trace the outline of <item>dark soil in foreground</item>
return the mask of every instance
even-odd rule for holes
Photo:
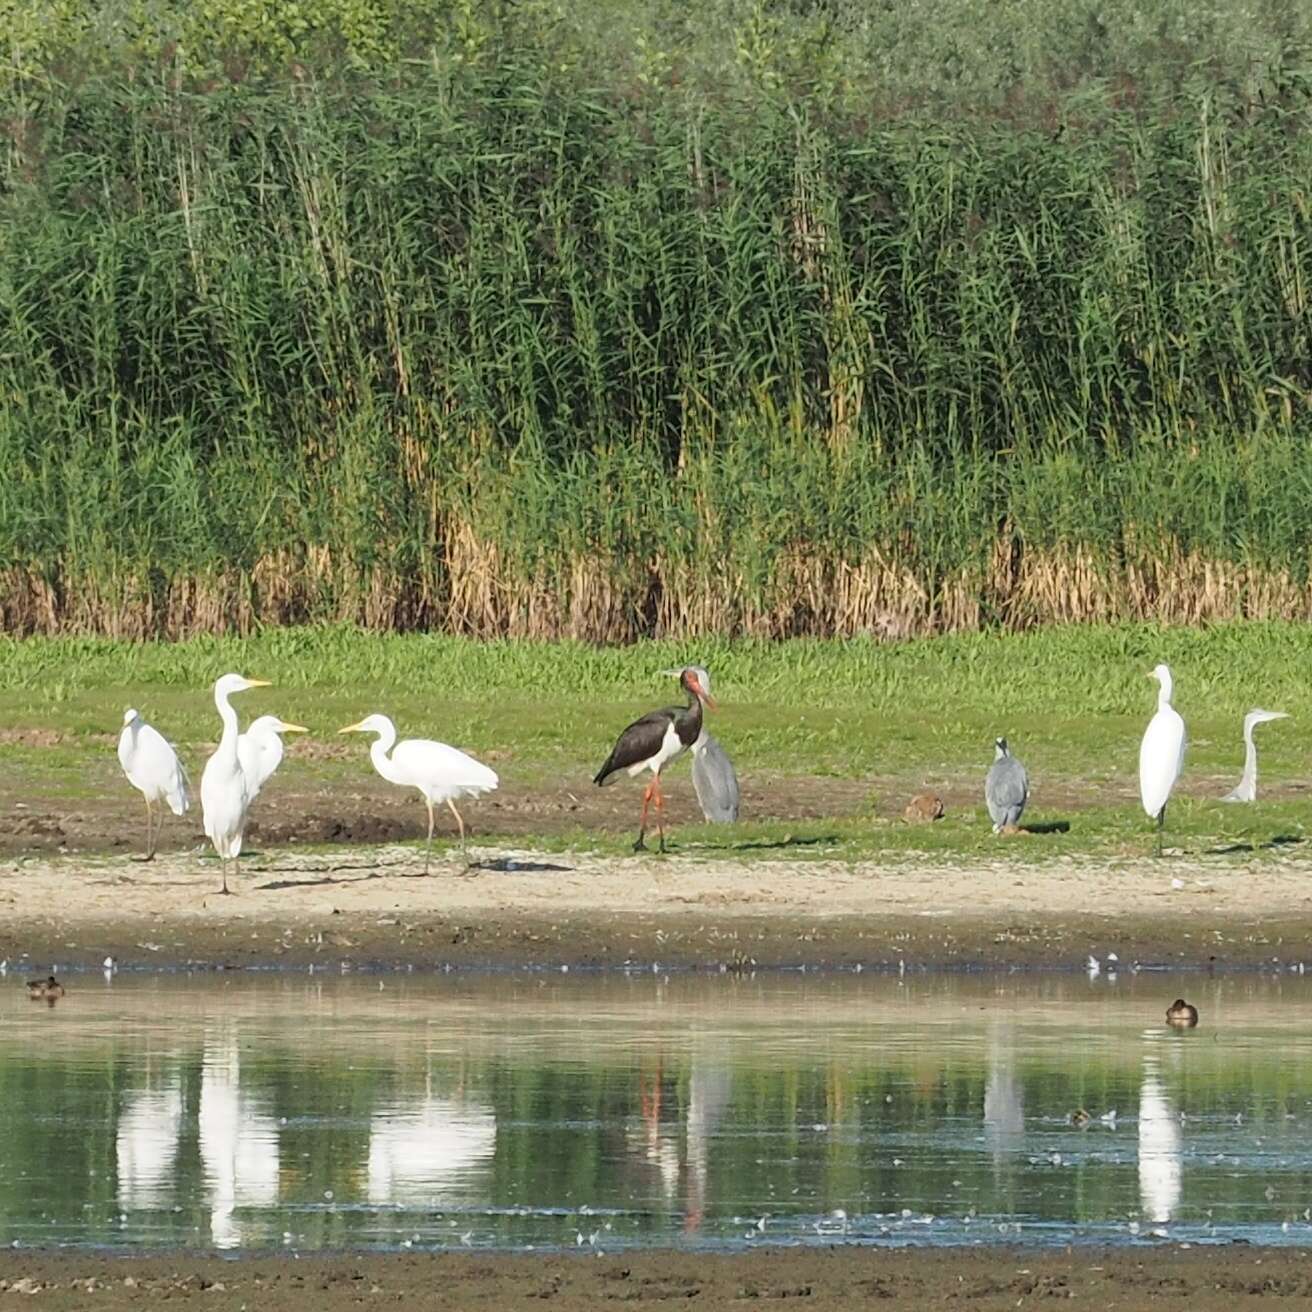
[[[660,1304],[698,1308],[792,1307],[814,1309],[957,1306],[986,1311],[1067,1304],[1105,1309],[1182,1308],[1204,1312],[1268,1302],[1284,1307],[1312,1306],[1312,1254],[1296,1250],[1226,1247],[1111,1250],[1077,1248],[1054,1253],[1008,1249],[786,1250],[727,1255],[663,1251],[615,1255],[381,1255],[297,1258],[283,1255],[235,1260],[210,1257],[117,1258],[23,1253],[0,1255],[0,1306],[30,1306],[49,1311],[194,1305],[212,1312],[275,1309],[328,1312],[365,1307],[549,1307],[558,1310]]]

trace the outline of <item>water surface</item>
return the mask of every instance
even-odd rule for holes
[[[1312,1244],[1312,986],[1300,977],[1200,979],[1147,974],[1114,980],[1048,976],[883,978],[773,975],[753,978],[399,977],[71,977],[69,995],[53,1006],[29,1002],[11,978],[0,993],[0,1243],[168,1248],[479,1247],[881,1243],[1145,1241],[1159,1238]],[[1201,1008],[1199,1029],[1179,1034],[1162,1025],[1163,1008],[1179,993]]]

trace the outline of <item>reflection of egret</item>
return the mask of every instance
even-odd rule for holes
[[[1138,1168],[1141,1207],[1147,1218],[1155,1222],[1169,1222],[1178,1207],[1182,1191],[1182,1131],[1178,1117],[1156,1071],[1155,1060],[1147,1059],[1145,1065],[1140,1097],[1138,1132],[1139,1163]]]
[[[432,1204],[437,1194],[491,1159],[495,1151],[496,1119],[491,1109],[481,1104],[427,1096],[415,1103],[397,1103],[374,1114],[371,1124],[368,1162],[368,1200],[375,1205],[406,1202]]]
[[[136,1089],[126,1095],[116,1132],[117,1200],[121,1210],[161,1208],[169,1205],[173,1196],[174,1174],[184,1110],[182,1090],[176,1079],[161,1089]]]
[[[235,1039],[220,1045],[205,1045],[198,1122],[200,1153],[211,1212],[211,1240],[216,1248],[232,1248],[241,1244],[241,1231],[233,1216],[238,1207],[271,1207],[278,1199],[280,1166],[277,1120],[261,1111],[253,1098],[240,1091],[238,1049]]]

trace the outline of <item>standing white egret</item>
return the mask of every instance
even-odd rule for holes
[[[1146,676],[1159,681],[1158,707],[1144,734],[1140,747],[1139,768],[1140,794],[1145,813],[1157,822],[1157,855],[1161,856],[1166,805],[1182,770],[1185,747],[1185,724],[1171,703],[1173,684],[1167,665],[1159,664]]]
[[[464,822],[454,803],[456,798],[475,797],[498,788],[499,779],[494,771],[463,752],[442,742],[424,739],[408,739],[397,742],[397,731],[392,721],[383,714],[371,714],[361,721],[341,729],[339,733],[364,732],[376,735],[370,749],[371,762],[383,778],[398,785],[416,788],[424,796],[428,814],[428,826],[424,873],[429,874],[434,823],[434,803],[446,802],[457,822],[461,847],[466,843]]]
[[[163,801],[175,815],[184,815],[190,807],[189,780],[172,744],[142,718],[138,710],[130,708],[125,711],[117,749],[119,762],[130,783],[143,794],[147,813],[147,840],[144,861],[153,860],[164,817],[161,806],[157,827],[154,822],[154,805]]]
[[[246,776],[250,800],[254,799],[282,761],[284,753],[283,733],[308,733],[305,727],[283,721],[278,716],[266,715],[256,719],[238,739],[237,750],[242,769]]]
[[[230,673],[217,680],[214,686],[214,699],[223,727],[218,748],[208,761],[202,776],[200,793],[205,832],[212,842],[221,861],[222,893],[229,893],[226,881],[227,863],[239,858],[250,801],[254,794],[243,769],[239,753],[239,734],[237,714],[228,701],[231,696],[256,687],[269,686],[269,681],[250,679],[235,673]]]
[[[1253,731],[1257,724],[1281,718],[1289,718],[1288,713],[1268,711],[1258,708],[1250,711],[1245,717],[1243,723],[1243,737],[1245,745],[1245,761],[1240,783],[1221,800],[1235,802],[1252,802],[1256,801],[1257,759]]]

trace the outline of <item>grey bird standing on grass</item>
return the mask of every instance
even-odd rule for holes
[[[691,748],[693,758],[692,777],[697,798],[705,819],[709,823],[733,823],[738,819],[740,799],[738,780],[732,762],[717,739],[707,732],[704,725]],[[680,676],[685,669],[691,669],[698,677],[702,685],[709,693],[711,685],[709,672],[705,667],[690,666],[663,672],[670,675]]]
[[[1006,739],[1000,737],[995,740],[995,759],[987,774],[985,782],[985,799],[992,820],[994,833],[1016,833],[1028,796],[1028,777],[1024,765],[1010,753]]]
[[[1253,732],[1257,724],[1281,718],[1289,718],[1287,713],[1267,711],[1259,708],[1251,710],[1245,717],[1243,723],[1243,737],[1245,745],[1245,761],[1240,783],[1221,800],[1252,803],[1256,800],[1257,758]]]
[[[734,824],[739,806],[739,791],[737,787],[737,776],[733,771],[733,763],[719,741],[706,732],[704,722],[693,746],[693,785],[702,814],[710,824]],[[711,691],[711,674],[705,665],[690,665],[707,691]]]

